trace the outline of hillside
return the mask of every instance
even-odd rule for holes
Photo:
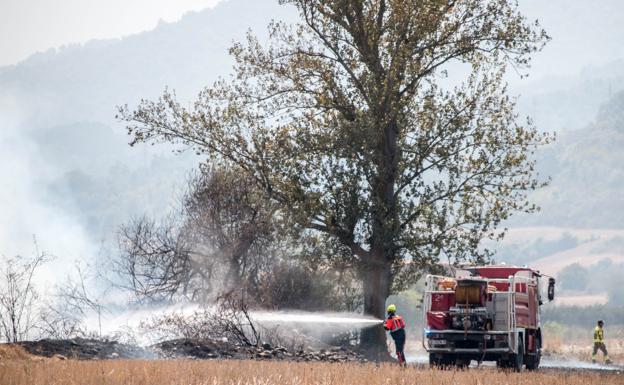
[[[624,150],[624,92],[618,92],[609,101],[601,106],[592,123],[581,129],[565,131],[559,134],[555,143],[542,151],[538,156],[538,167],[541,174],[553,178],[549,186],[536,192],[533,196],[534,201],[542,207],[541,212],[533,216],[521,217],[513,224],[585,228],[624,228],[624,193]]]
[[[0,193],[0,225],[12,231],[0,234],[1,254],[28,253],[32,248],[32,235],[36,234],[43,247],[68,261],[94,254],[102,240],[114,240],[116,228],[131,217],[147,214],[159,215],[171,209],[184,188],[186,177],[199,161],[191,154],[175,157],[167,147],[146,146],[130,149],[124,128],[114,119],[117,105],[137,103],[140,99],[158,96],[166,86],[174,89],[181,99],[190,101],[199,90],[230,71],[231,63],[227,50],[234,40],[242,40],[250,27],[263,37],[270,19],[288,17],[288,9],[271,0],[248,1],[232,0],[223,2],[212,9],[188,13],[177,23],[162,23],[154,30],[120,39],[94,41],[34,55],[18,65],[0,68],[0,179],[14,181],[11,189]]]
[[[273,0],[259,0],[251,2],[240,0],[224,1],[212,9],[188,13],[177,23],[162,23],[153,30],[121,39],[93,41],[83,45],[75,45],[34,55],[18,65],[0,69],[0,100],[10,98],[21,108],[24,127],[36,127],[74,123],[80,121],[113,122],[116,105],[135,102],[142,98],[154,97],[160,94],[165,86],[175,89],[180,97],[190,98],[206,85],[229,73],[232,62],[226,51],[233,41],[242,39],[250,28],[261,36],[266,36],[266,26],[272,18],[280,19],[289,16],[289,8],[280,7]]]
[[[619,92],[601,106],[594,121],[582,129],[565,131],[560,134],[556,142],[539,155],[539,168],[541,173],[552,177],[551,185],[532,194],[533,200],[542,207],[540,212],[530,216],[519,216],[509,221],[510,233],[498,248],[497,260],[517,264],[529,264],[545,273],[558,277],[562,291],[556,303],[584,305],[609,302],[619,304],[624,303],[619,283],[624,272],[624,196],[624,138],[624,92]],[[581,278],[600,276],[598,281],[589,279],[583,284]]]
[[[232,41],[243,39],[246,31],[252,28],[263,40],[270,19],[293,19],[294,11],[271,0],[228,0],[211,9],[188,14],[176,23],[163,23],[153,30],[121,39],[95,41],[35,55],[18,65],[0,68],[0,179],[14,181],[7,192],[0,192],[0,224],[11,231],[0,235],[1,253],[10,255],[32,249],[32,233],[36,234],[44,247],[68,260],[91,254],[103,239],[112,240],[117,227],[131,217],[146,213],[160,215],[173,208],[185,184],[185,177],[199,161],[194,155],[173,156],[167,147],[129,149],[124,129],[114,118],[116,106],[158,96],[167,85],[184,101],[190,101],[202,87],[229,73],[231,62],[226,50]],[[582,73],[547,77],[512,85],[512,93],[521,95],[518,104],[521,115],[533,115],[540,131],[558,131],[558,141],[538,154],[540,174],[553,177],[550,186],[534,194],[533,198],[543,209],[536,215],[515,217],[506,225],[526,236],[513,236],[500,247],[502,260],[521,263],[538,261],[547,265],[549,257],[556,258],[558,267],[596,254],[592,250],[614,258],[623,254],[619,231],[624,229],[624,199],[622,194],[624,171],[624,125],[622,115],[624,107],[624,67],[621,60],[585,69]],[[544,50],[547,56],[576,43],[556,29],[554,51]],[[589,251],[588,232],[599,238]],[[531,12],[536,7],[520,2]],[[614,229],[616,236],[602,229]],[[543,230],[547,225],[553,232]]]
[[[574,76],[553,76],[531,81],[527,84],[518,86],[512,89],[519,94],[518,107],[521,114],[530,116],[540,130],[559,133],[571,130],[581,130],[593,122],[600,107],[618,92],[624,89],[624,60],[618,60],[603,66],[589,67]]]

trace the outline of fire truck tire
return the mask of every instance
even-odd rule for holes
[[[535,354],[533,355],[528,355],[525,359],[526,366],[527,370],[537,370],[539,367],[541,359],[541,349],[538,348]]]
[[[455,360],[455,364],[456,368],[462,370],[466,369],[469,365],[470,364],[470,360],[468,359],[461,359],[459,358]]]
[[[438,369],[446,369],[453,365],[454,364],[454,360],[450,357],[446,355],[430,354],[429,355],[429,363],[430,367],[434,367]]]
[[[512,369],[513,371],[520,372],[522,369],[524,362],[524,350],[521,344],[518,348],[518,354],[513,354],[506,358],[500,358],[497,362],[497,367],[501,369]]]
[[[517,353],[510,356],[509,359],[509,367],[513,369],[513,371],[517,372],[521,372],[524,364],[524,351],[523,344],[519,342],[518,346]]]

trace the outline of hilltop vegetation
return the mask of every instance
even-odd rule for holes
[[[533,198],[542,208],[541,213],[520,218],[513,224],[566,227],[577,228],[624,228],[624,196],[622,192],[624,188],[624,119],[624,92],[619,92],[601,106],[593,123],[584,128],[560,133],[555,143],[539,154],[538,166],[541,174],[551,176],[552,180],[549,186],[534,193]]]

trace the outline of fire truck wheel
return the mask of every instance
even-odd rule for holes
[[[510,366],[513,370],[513,371],[518,372],[522,371],[522,370],[524,363],[524,351],[523,344],[519,343],[517,351],[517,354],[511,355],[509,360]]]
[[[505,359],[499,358],[496,362],[497,367],[501,369],[509,368],[510,366],[509,361]]]
[[[513,371],[520,372],[522,369],[524,362],[524,350],[522,344],[518,348],[518,354],[513,354],[506,358],[500,358],[497,362],[497,367],[501,369],[512,369]]]
[[[462,370],[466,369],[469,365],[470,364],[470,360],[468,359],[461,359],[459,358],[455,360],[455,364],[456,368]]]
[[[452,358],[445,355],[433,354],[429,354],[429,364],[431,368],[436,367],[434,368],[441,369],[445,369],[449,368],[453,363],[454,365],[454,361]]]
[[[526,366],[527,370],[537,370],[539,367],[541,359],[541,349],[538,349],[535,355],[531,355],[527,356],[525,360],[526,362]]]

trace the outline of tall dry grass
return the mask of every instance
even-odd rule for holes
[[[547,355],[557,356],[557,357],[590,361],[593,345],[593,328],[586,328],[572,327],[554,323],[546,323],[544,326],[544,333],[546,337],[544,341],[544,353]],[[610,358],[615,362],[619,364],[624,364],[624,328],[620,325],[611,325],[607,329],[606,345],[608,349]],[[602,353],[599,353],[598,359],[602,361]]]
[[[10,344],[0,344],[0,365],[7,360],[44,360],[44,358],[31,355],[24,350],[21,346]],[[3,383],[0,381],[0,385]]]
[[[589,342],[584,343],[567,341],[560,337],[556,337],[547,342],[544,348],[545,354],[563,358],[576,359],[586,361],[590,361],[592,357],[593,343]],[[609,353],[609,357],[615,362],[619,364],[624,363],[624,339],[612,339],[605,342]],[[598,361],[603,359],[602,353],[598,352]]]
[[[44,362],[20,361],[0,361],[0,384],[5,385],[138,385],[320,385],[405,385],[409,384],[428,385],[583,385],[595,384],[606,385],[623,384],[622,374],[611,374],[551,372],[537,373],[530,372],[518,373],[509,373],[488,369],[471,370],[462,372],[442,371],[414,368],[402,369],[395,365],[377,365],[306,363],[239,361],[96,361],[89,362],[48,360]]]

